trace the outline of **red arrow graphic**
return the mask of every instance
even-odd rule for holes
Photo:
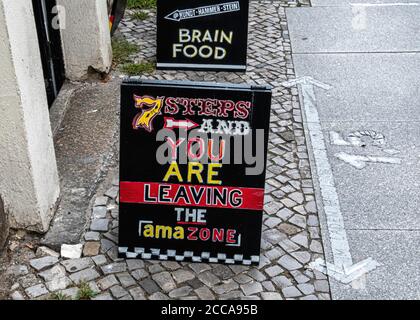
[[[199,126],[198,124],[194,122],[189,119],[181,120],[176,120],[173,118],[164,117],[164,128],[171,129],[176,128],[189,130]]]

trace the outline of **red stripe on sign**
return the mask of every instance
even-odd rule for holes
[[[120,203],[127,203],[154,204],[168,205],[191,206],[223,208],[238,209],[263,210],[264,189],[260,188],[248,188],[224,186],[193,185],[181,184],[174,184],[150,182],[120,182]]]
[[[206,225],[206,223],[202,222],[192,222],[178,221],[177,224],[184,225]]]

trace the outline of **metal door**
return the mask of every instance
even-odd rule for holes
[[[45,83],[49,106],[50,108],[63,84],[65,77],[65,73],[63,56],[61,42],[60,30],[57,23],[58,22],[57,15],[56,0],[32,0],[37,31],[40,50]]]

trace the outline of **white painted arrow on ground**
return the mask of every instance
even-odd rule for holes
[[[367,155],[366,156],[360,155],[356,155],[348,154],[344,152],[341,152],[334,155],[341,160],[349,164],[358,169],[362,169],[366,167],[367,163],[374,163],[395,164],[401,164],[401,159],[392,157],[375,156],[371,156]]]
[[[376,268],[380,264],[372,259],[368,258],[358,263],[354,264],[351,255],[347,235],[341,210],[338,195],[335,186],[331,167],[328,158],[326,147],[316,104],[316,98],[314,90],[314,85],[328,91],[332,87],[310,77],[301,77],[281,84],[286,87],[291,87],[300,84],[303,103],[303,107],[306,119],[310,141],[312,146],[319,183],[320,190],[325,214],[334,262],[333,264],[326,262],[321,259],[317,259],[309,264],[309,268],[314,269],[329,275],[339,281],[346,284],[350,283],[356,280],[366,273]]]

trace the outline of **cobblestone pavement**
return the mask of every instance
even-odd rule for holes
[[[268,299],[330,299],[329,282],[324,274],[307,269],[308,263],[323,255],[323,251],[313,187],[303,129],[297,88],[284,88],[279,83],[294,77],[294,72],[284,7],[290,5],[286,1],[258,2],[251,1],[250,17],[249,67],[246,74],[221,72],[163,71],[156,72],[147,78],[166,79],[268,84],[274,88],[273,96],[267,173],[264,220],[262,238],[261,262],[259,267],[194,263],[117,259],[118,207],[116,201],[118,194],[118,180],[110,176],[106,193],[97,195],[92,211],[92,221],[82,244],[62,248],[61,256],[45,247],[34,248],[29,244],[22,249],[20,261],[9,267],[6,273],[14,281],[10,293],[11,299],[46,298],[57,292],[75,298],[78,292],[77,284],[81,281],[88,282],[93,290],[98,293],[94,299]],[[140,46],[140,52],[136,58],[140,61],[154,58],[155,34],[154,15],[151,11],[149,19],[140,23],[125,20],[120,30],[123,36]],[[297,2],[290,1],[294,7]]]

